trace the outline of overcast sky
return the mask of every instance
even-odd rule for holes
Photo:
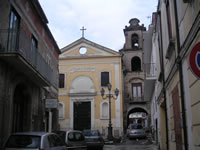
[[[39,0],[40,3],[46,15],[49,22],[48,25],[59,47],[62,48],[75,41],[81,38],[82,34],[80,30],[83,25],[86,29],[85,34],[85,38],[103,46],[117,51],[123,47],[125,40],[123,30],[127,24],[129,27],[129,20],[133,18],[137,18],[140,20],[140,24],[144,24],[144,25],[148,30],[148,26],[151,22],[152,12],[155,12],[157,8],[157,0]]]

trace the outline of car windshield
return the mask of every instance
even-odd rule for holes
[[[142,125],[141,125],[133,124],[135,125],[131,125],[131,129],[143,129]]]
[[[100,135],[98,131],[96,130],[84,130],[83,133],[85,136],[99,136]]]
[[[71,141],[83,141],[84,139],[83,133],[82,135],[80,132],[70,132],[68,135],[68,140]]]
[[[40,146],[40,136],[24,135],[12,135],[8,140],[5,146],[5,147],[10,148],[39,148]]]

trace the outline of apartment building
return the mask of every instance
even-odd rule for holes
[[[48,21],[38,1],[36,0],[28,1],[30,0],[0,0],[0,11],[1,9],[0,18],[0,147],[4,142],[11,132],[26,131],[47,131],[49,127],[49,113],[45,106],[45,99],[57,99],[58,95],[58,57],[60,53],[58,46],[47,25]],[[51,110],[53,117],[50,119],[53,119],[52,128],[55,129],[58,127],[57,122],[57,109],[53,109]]]

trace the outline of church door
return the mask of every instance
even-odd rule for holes
[[[74,102],[74,130],[80,130],[87,129],[91,129],[91,102]]]

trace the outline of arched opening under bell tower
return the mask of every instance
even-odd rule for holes
[[[139,107],[137,107],[132,109],[128,112],[127,117],[127,126],[130,124],[141,124],[144,128],[148,128],[149,124],[147,123],[149,122],[148,117],[149,119],[148,115],[149,116],[148,112],[144,109]]]

